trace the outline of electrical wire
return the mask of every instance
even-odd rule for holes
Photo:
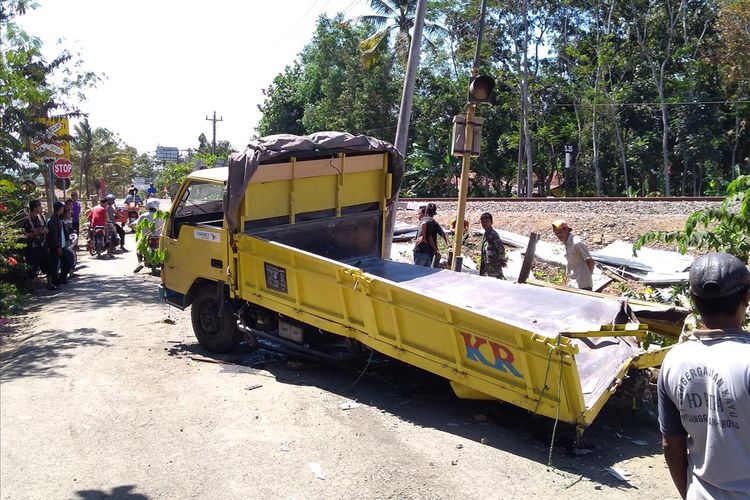
[[[365,367],[357,378],[353,383],[348,386],[350,388],[355,386],[366,372],[371,362],[373,355],[373,351],[374,350],[370,349],[370,355],[368,359],[367,363]]]
[[[560,413],[561,395],[561,388],[563,368],[563,355],[561,351],[559,351],[560,361],[558,386],[557,395],[557,406],[556,415],[553,427],[551,439],[548,456],[548,460],[547,465],[550,466],[552,465],[552,457],[554,446],[555,441],[556,431],[558,425]],[[557,342],[557,346],[559,347],[560,335],[558,334]]]
[[[750,100],[736,100],[732,101],[726,100],[728,101],[693,101],[671,102],[665,102],[664,104],[668,106],[709,105],[738,104],[745,103],[750,103]],[[660,106],[663,104],[659,102],[627,102],[623,103],[593,103],[593,107],[602,106],[619,106],[623,107],[630,106]],[[559,103],[557,104],[550,104],[550,106],[557,107],[568,107],[575,106],[577,103]]]

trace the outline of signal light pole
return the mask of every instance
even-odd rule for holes
[[[474,125],[477,104],[491,102],[495,83],[492,77],[484,75],[479,75],[480,53],[487,0],[482,0],[474,60],[472,68],[465,114],[463,156],[460,183],[456,226],[454,236],[453,259],[450,264],[453,271],[461,271],[462,264],[461,251],[463,239],[466,201],[467,197],[470,165],[472,156],[479,156],[479,145],[474,145]],[[454,146],[456,141],[454,136]]]

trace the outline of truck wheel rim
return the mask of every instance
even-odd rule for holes
[[[205,303],[200,312],[199,319],[201,327],[206,334],[210,336],[215,336],[220,333],[221,325],[217,313],[217,304],[213,301]]]

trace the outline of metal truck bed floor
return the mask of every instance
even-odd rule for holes
[[[460,307],[464,307],[528,331],[554,338],[561,332],[579,332],[599,330],[601,325],[611,324],[620,310],[620,303],[615,300],[563,292],[553,289],[449,271],[378,259],[368,259],[351,263],[366,272],[409,288],[425,295]],[[593,339],[573,339],[579,350],[576,359],[585,403],[589,408],[611,384],[625,360],[642,351],[633,337],[604,337]]]

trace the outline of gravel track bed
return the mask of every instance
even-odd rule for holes
[[[493,214],[494,227],[527,235],[531,232],[537,232],[543,240],[557,241],[551,231],[551,222],[558,218],[565,219],[577,233],[594,249],[600,248],[617,239],[628,241],[633,241],[643,234],[653,230],[671,231],[682,229],[689,215],[700,209],[719,206],[720,202],[693,201],[685,202],[660,202],[656,201],[640,202],[621,201],[563,202],[530,202],[472,201],[467,203],[466,216],[472,229],[480,229],[479,217],[484,211]],[[436,218],[444,227],[449,227],[457,212],[457,202],[437,202],[438,212]],[[415,224],[417,220],[415,212],[419,203],[402,200],[397,215],[397,220]],[[654,245],[663,248],[671,248],[663,245]]]

